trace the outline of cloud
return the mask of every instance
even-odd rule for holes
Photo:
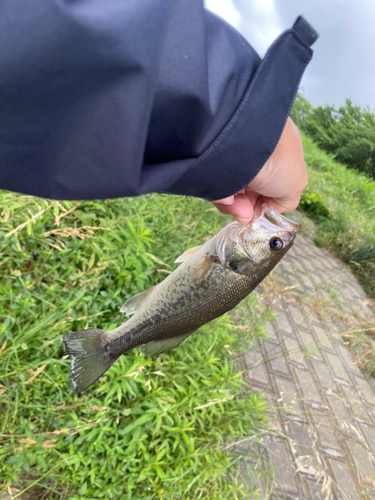
[[[253,46],[262,57],[273,41],[280,33],[283,29],[277,14],[274,0],[251,0],[251,2],[247,0],[233,0],[233,4],[240,15],[240,21],[237,28],[243,35]]]
[[[207,4],[209,8],[226,19],[237,28],[262,56],[268,47],[281,32],[291,27],[295,19],[301,14],[306,18],[319,33],[320,37],[313,47],[314,57],[306,71],[301,84],[305,95],[315,106],[328,104],[341,105],[346,98],[351,98],[355,104],[375,106],[375,57],[373,53],[375,45],[375,31],[374,27],[375,11],[375,2],[370,0],[291,0],[209,0]]]
[[[207,8],[221,17],[234,27],[238,29],[241,19],[240,20],[241,15],[235,8],[231,1],[232,0],[206,0],[205,4]]]

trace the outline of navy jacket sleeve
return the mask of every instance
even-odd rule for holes
[[[0,5],[0,188],[54,199],[86,199],[134,196],[149,192],[160,192],[218,199],[238,191],[254,178],[276,146],[286,121],[303,72],[312,56],[310,46],[318,36],[302,17],[293,26],[279,37],[262,60],[239,33],[222,20],[204,9],[202,0],[3,0]]]

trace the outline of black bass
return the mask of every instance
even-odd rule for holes
[[[243,225],[236,222],[230,223],[215,236],[201,246],[189,249],[175,261],[182,264],[161,283],[132,297],[122,306],[121,311],[133,317],[112,331],[92,329],[70,333],[64,337],[63,342],[65,353],[71,356],[71,381],[74,392],[79,393],[91,386],[121,355],[134,348],[143,345],[141,350],[145,355],[153,357],[171,350],[176,347],[201,326],[232,309],[250,293],[270,272],[291,247],[301,225],[287,219],[272,208],[268,208],[264,202],[260,201],[255,208],[254,216],[250,223]]]

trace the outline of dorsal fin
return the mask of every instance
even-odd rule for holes
[[[135,295],[126,301],[121,308],[120,311],[124,313],[128,316],[134,314],[148,296],[153,292],[157,285],[150,288]]]
[[[193,247],[187,250],[175,260],[175,263],[181,263],[186,261],[187,260],[201,248],[201,244],[200,246]]]

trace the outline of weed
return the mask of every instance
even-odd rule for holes
[[[159,282],[175,267],[170,263],[186,249],[208,239],[224,225],[225,218],[204,201],[157,195],[125,200],[94,201],[81,203],[49,201],[3,192],[0,197],[1,228],[0,235],[0,361],[2,369],[0,375],[0,477],[4,492],[17,499],[26,489],[39,499],[140,499],[239,498],[243,493],[234,471],[229,482],[226,471],[232,470],[238,458],[223,448],[223,444],[250,434],[256,435],[262,429],[266,407],[263,399],[255,393],[246,391],[240,372],[236,371],[229,355],[255,336],[262,336],[266,313],[259,308],[254,297],[248,297],[247,329],[233,329],[227,315],[204,327],[178,349],[152,360],[133,350],[122,357],[95,386],[81,396],[73,395],[69,385],[70,361],[62,354],[61,339],[67,332],[96,326],[110,330],[121,323],[120,307],[127,298]]]

